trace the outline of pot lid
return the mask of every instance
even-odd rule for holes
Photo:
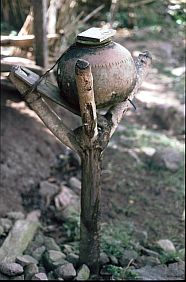
[[[111,37],[115,35],[116,31],[112,29],[109,29],[92,27],[92,28],[87,29],[87,30],[82,32],[78,34],[76,38],[76,42],[83,44],[90,45],[100,45],[111,41]]]

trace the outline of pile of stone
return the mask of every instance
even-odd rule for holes
[[[78,250],[72,242],[60,244],[59,246],[53,238],[44,235],[39,220],[40,215],[39,211],[33,211],[26,216],[20,212],[12,212],[7,214],[5,218],[0,218],[0,239],[1,243],[0,252],[0,280],[90,280],[94,280],[97,278],[91,275],[89,268],[86,264],[80,265]],[[108,267],[115,268],[115,272],[123,270],[123,274],[127,271],[131,271],[132,275],[142,280],[181,280],[184,276],[184,269],[185,265],[183,261],[176,262],[165,265],[161,265],[160,255],[163,251],[167,254],[176,254],[176,249],[173,243],[167,239],[163,239],[156,242],[156,250],[147,248],[148,234],[144,231],[136,231],[135,235],[137,242],[132,249],[132,245],[128,248],[123,248],[123,253],[119,258],[113,255],[108,255],[104,252],[101,252],[100,259],[100,280],[106,280],[110,279],[115,280],[114,275],[108,271]]]
[[[90,273],[89,267],[84,264],[79,266],[79,256],[72,251],[72,247],[69,245],[63,245],[63,253],[60,247],[53,238],[45,236],[39,231],[39,215],[38,211],[34,211],[25,218],[24,214],[13,212],[8,214],[7,217],[0,219],[0,228],[1,232],[0,237],[6,237],[3,242],[0,248],[0,280],[55,280],[88,280]]]

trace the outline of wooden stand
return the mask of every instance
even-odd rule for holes
[[[82,126],[73,131],[69,129],[57,115],[50,108],[43,98],[46,96],[54,101],[59,101],[59,104],[66,106],[59,96],[59,90],[53,86],[53,92],[56,95],[50,95],[51,91],[51,87],[47,88],[47,85],[39,84],[37,88],[31,88],[30,85],[37,81],[36,75],[30,71],[24,69],[22,73],[20,67],[14,67],[9,76],[10,79],[15,85],[31,108],[34,110],[45,124],[60,141],[77,153],[81,157],[82,165],[82,180],[81,203],[80,243],[80,264],[84,263],[88,265],[92,273],[97,274],[99,270],[100,242],[99,238],[100,234],[100,191],[101,165],[102,155],[112,135],[115,131],[119,123],[130,104],[128,100],[111,107],[105,115],[98,115],[96,112],[96,106],[94,98],[93,83],[93,79],[90,66],[88,62],[83,60],[78,60],[75,67],[76,81],[78,91],[81,117],[82,119]],[[138,90],[147,73],[151,61],[151,57],[148,52],[141,53],[136,61],[137,77],[137,82],[135,88],[129,98],[132,99]]]
[[[81,60],[77,60],[75,71],[76,73],[76,82],[78,90],[80,108],[83,126],[82,127],[82,132],[83,138],[81,158],[82,168],[82,178],[81,201],[81,212],[80,235],[80,263],[88,264],[94,274],[98,272],[100,248],[99,244],[100,214],[100,187],[101,165],[101,157],[102,149],[97,141],[98,139],[98,132],[97,123],[96,106],[94,98],[93,83],[93,79],[90,66],[88,62]]]

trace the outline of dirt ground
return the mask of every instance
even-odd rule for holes
[[[142,147],[158,147],[173,142],[176,148],[183,146],[184,136],[164,127],[161,122],[153,117],[152,110],[158,105],[183,105],[183,84],[179,77],[171,74],[171,70],[184,66],[183,43],[181,39],[176,41],[172,38],[164,40],[159,40],[151,38],[143,40],[143,34],[127,38],[123,38],[122,30],[114,41],[121,43],[131,51],[134,57],[141,51],[148,50],[152,52],[153,64],[149,74],[140,91],[135,102],[137,107],[137,111],[130,109],[117,130],[104,154],[102,181],[102,222],[106,223],[119,221],[121,223],[130,222],[140,229],[148,232],[150,240],[167,239],[172,240],[177,248],[182,248],[184,244],[184,223],[181,219],[184,207],[184,176],[183,169],[176,173],[154,169],[143,162]],[[69,152],[45,127],[33,111],[29,109],[21,99],[18,93],[2,90],[1,95],[1,171],[0,202],[0,216],[4,216],[9,211],[26,211],[40,207],[38,192],[39,182],[53,178],[58,182],[64,181],[71,175],[80,179],[80,167],[74,162],[66,171],[60,162],[60,155],[64,155]],[[65,111],[67,123],[74,127],[78,124],[77,120]],[[58,107],[58,112],[63,115],[64,111]],[[47,216],[52,219],[51,212]]]

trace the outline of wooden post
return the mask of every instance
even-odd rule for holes
[[[98,133],[97,124],[96,103],[95,105],[93,86],[93,79],[90,64],[86,61],[82,60],[78,60],[75,67],[76,81],[78,91],[80,108],[83,126],[82,129],[83,141],[81,144],[83,148],[81,156],[82,166],[82,178],[81,199],[80,244],[80,264],[86,263],[89,266],[92,273],[98,274],[99,268],[100,244],[99,246],[100,224],[100,186],[101,164],[101,148],[97,144]]]
[[[46,33],[46,22],[47,6],[47,2],[46,0],[42,0],[36,1],[38,0],[32,0],[34,17],[34,24],[35,44],[35,54],[36,64],[43,67],[45,69],[47,68],[48,64],[48,45]]]
[[[101,213],[100,208],[101,186],[100,188],[101,169],[101,165],[102,161],[101,152],[94,147],[86,150],[81,158],[82,165],[81,196],[81,201],[80,234],[80,264],[87,264],[93,274],[98,274],[99,270],[100,246],[100,217]]]

